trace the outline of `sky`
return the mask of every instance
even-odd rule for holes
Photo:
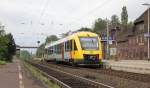
[[[114,14],[118,15],[120,18],[121,11],[123,6],[126,6],[127,8],[129,19],[130,21],[134,21],[139,16],[147,9],[147,7],[140,4],[146,3],[150,3],[150,0],[0,0],[0,23],[5,26],[5,31],[8,33],[12,33],[15,39],[16,44],[22,46],[37,46],[37,40],[41,41],[41,43],[45,41],[46,36],[51,35],[55,35],[60,36],[60,34],[64,33],[70,30],[73,31],[78,29],[82,27],[88,27],[92,28],[93,25],[96,19],[101,18],[106,18],[110,19],[110,17]]]

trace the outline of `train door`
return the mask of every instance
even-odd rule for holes
[[[64,45],[64,61],[68,62],[70,57],[69,50],[69,41],[66,41]]]
[[[72,40],[72,59],[74,59],[75,49],[75,40]]]
[[[48,59],[48,49],[46,49],[44,50],[45,54],[44,52],[44,59],[43,57],[44,61],[46,59]]]
[[[70,63],[72,66],[76,66],[77,64],[75,62],[76,57],[77,53],[77,48],[75,40],[72,40],[71,52],[70,56],[71,55]]]
[[[61,46],[61,51],[62,57],[62,61],[64,61],[64,43],[62,43]]]

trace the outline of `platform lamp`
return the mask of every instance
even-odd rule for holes
[[[40,45],[39,46],[40,42],[41,41],[37,41],[38,46],[37,50],[38,49]],[[39,57],[39,52],[37,52],[37,56]]]
[[[39,48],[40,41],[37,41],[38,45]]]
[[[150,52],[149,54],[150,50],[150,45],[149,47],[150,43],[150,39],[149,41],[150,37],[149,29],[150,27],[149,28],[150,24],[150,18],[149,17],[150,13],[149,8],[150,10],[150,4],[148,3],[143,3],[145,4],[141,4],[148,7],[148,60],[150,60]]]

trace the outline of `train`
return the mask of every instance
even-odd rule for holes
[[[80,32],[74,33],[68,36],[57,41],[52,42],[46,45],[45,47],[45,51],[44,60],[48,61],[63,62],[68,63],[75,66],[78,65],[98,66],[101,66],[102,64],[102,48],[101,39],[96,33],[81,31],[83,32]]]

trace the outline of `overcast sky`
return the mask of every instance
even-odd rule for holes
[[[44,41],[46,36],[54,34],[58,35],[62,33],[64,33],[70,30],[76,30],[82,27],[92,27],[92,26],[94,22],[97,18],[110,18],[113,14],[117,14],[120,17],[121,10],[123,6],[127,6],[128,13],[129,17],[130,18],[128,19],[133,21],[139,16],[147,9],[146,7],[141,5],[142,4],[146,2],[150,4],[150,0],[0,0],[0,22],[7,27],[5,27],[6,32],[11,32],[14,36],[17,45],[25,45],[36,46],[37,44],[37,40],[39,40],[42,42]]]

